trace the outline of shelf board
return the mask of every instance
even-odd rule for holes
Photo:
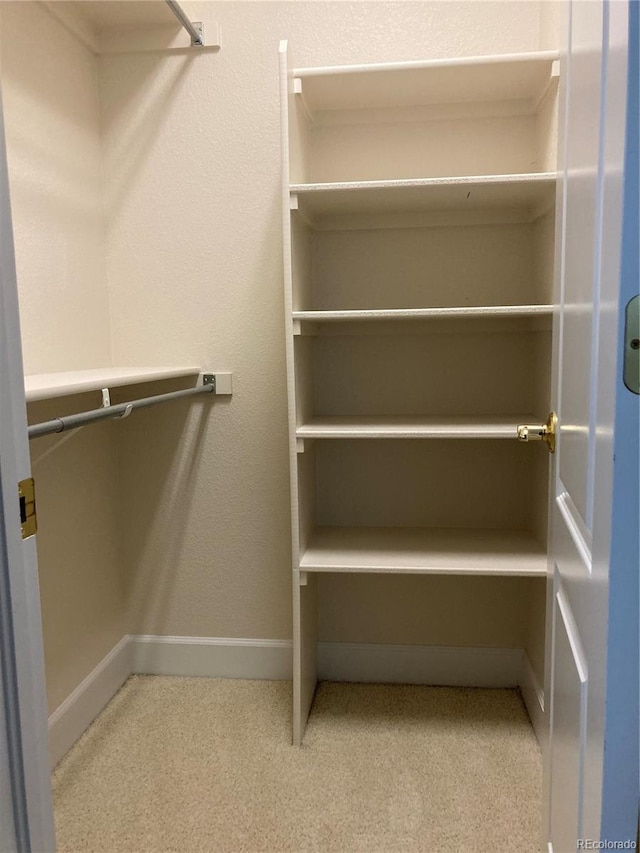
[[[290,188],[292,209],[298,209],[308,218],[370,214],[398,214],[453,211],[462,212],[497,210],[524,210],[530,218],[535,218],[553,204],[556,179],[556,173],[530,173],[532,174],[472,176],[376,181],[292,184]]]
[[[553,62],[558,59],[559,53],[552,51],[394,63],[292,69],[292,77],[301,79],[302,94],[310,111],[373,109],[487,101],[530,101],[533,107],[542,95],[553,72]]]
[[[475,417],[461,417],[391,416],[318,417],[296,428],[296,437],[300,439],[411,439],[415,438],[428,439],[517,439],[517,424],[534,423],[541,420],[529,414],[496,417],[483,416]]]
[[[108,388],[198,375],[202,372],[200,367],[161,367],[157,368],[106,368],[55,373],[25,375],[25,392],[27,402],[31,402]]]
[[[95,54],[104,55],[136,52],[181,51],[191,48],[191,38],[165,0],[64,0],[48,3],[48,11],[56,18]],[[218,25],[206,14],[204,22],[201,9],[196,17],[204,26],[204,45],[196,47],[199,53],[212,49],[218,49],[220,45]],[[179,7],[188,19],[192,20],[190,9],[179,3]]]
[[[310,572],[473,575],[513,576],[546,576],[547,556],[543,546],[531,533],[520,531],[472,529],[380,528],[319,527],[315,530],[300,560],[300,570]]]
[[[180,24],[164,0],[129,0],[125,3],[120,0],[102,0],[98,3],[93,0],[74,0],[72,4],[64,3],[74,7],[100,32],[111,30],[149,26],[169,26],[177,30],[181,29]]]
[[[553,314],[553,304],[532,304],[528,305],[472,306],[402,309],[368,309],[293,311],[293,320],[319,322],[346,322],[451,318],[515,317],[544,316]]]

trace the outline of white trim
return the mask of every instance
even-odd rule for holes
[[[282,680],[290,680],[292,669],[292,641],[231,638],[174,637],[147,635],[126,635],[119,642],[49,717],[49,751],[51,768],[55,766],[109,702],[131,674],[138,673],[161,675],[192,676]]]
[[[161,636],[155,635],[126,635],[49,717],[50,760],[53,768],[103,709],[132,673],[138,674],[279,680],[290,680],[292,676],[292,642],[285,640]],[[319,680],[487,687],[520,687],[536,734],[540,737],[543,721],[543,704],[542,691],[529,661],[522,649],[333,643],[318,643]]]
[[[554,61],[560,57],[559,51],[550,50],[505,54],[448,58],[432,60],[420,60],[336,66],[307,67],[293,68],[290,76],[301,77],[323,76],[340,74],[429,69],[449,67],[456,68],[463,66],[483,65],[482,66],[514,62],[543,61]]]
[[[539,680],[527,654],[523,652],[520,678],[519,683],[521,694],[533,728],[541,748],[544,747],[546,727],[545,718],[545,708],[544,691],[540,684]]]
[[[107,704],[131,674],[131,657],[129,644],[130,638],[125,635],[119,642],[50,716],[48,721],[49,733],[49,752],[51,767],[54,767]]]
[[[277,680],[290,680],[292,671],[292,641],[236,638],[179,637],[147,635],[130,636],[131,650],[131,672],[148,674]]]
[[[318,643],[318,680],[440,685],[449,686],[499,687],[515,687],[519,685],[522,662],[522,649],[404,645],[354,644],[350,643]]]
[[[577,550],[587,570],[591,573],[592,569],[592,536],[568,492],[564,488],[560,480],[560,485],[563,489],[562,493],[556,497],[556,502]]]

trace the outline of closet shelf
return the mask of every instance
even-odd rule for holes
[[[198,52],[204,53],[211,49],[217,50],[220,46],[219,27],[204,10],[192,8],[198,20],[193,22],[189,9],[184,9],[180,0],[92,0],[74,0],[74,2],[54,2],[48,4],[48,11],[93,52],[98,55],[104,55],[137,52],[168,52],[196,48]]]
[[[517,425],[524,423],[535,423],[541,419],[531,414],[495,417],[486,416],[470,417],[450,417],[446,418],[422,416],[375,416],[319,417],[297,427],[296,438],[303,439],[412,439],[416,438],[433,439],[517,439]]]
[[[92,0],[76,0],[75,5],[82,15],[100,32],[154,26],[169,26],[179,29],[180,25],[174,13],[166,2],[123,2],[119,0],[103,0],[97,3]]]
[[[560,55],[552,50],[528,53],[364,65],[305,68],[293,69],[292,76],[301,80],[301,93],[310,111],[333,110],[377,109],[491,101],[528,101],[532,111],[544,92],[552,72],[552,64]]]
[[[189,367],[127,368],[106,368],[55,373],[25,375],[25,392],[27,402],[31,402],[108,388],[199,375],[202,371],[201,367]]]
[[[292,315],[294,320],[318,322],[346,322],[390,320],[403,320],[449,318],[520,317],[552,315],[554,306],[550,304],[530,304],[524,305],[475,306],[421,308],[381,309],[315,310],[294,311]]]
[[[547,567],[546,550],[531,533],[524,531],[477,529],[455,529],[356,527],[321,527],[315,529],[300,560],[300,570],[311,572],[358,573],[481,575],[512,576],[545,576]]]
[[[428,178],[396,180],[290,184],[292,210],[298,209],[308,217],[346,215],[441,212],[449,211],[464,212],[494,210],[524,210],[532,220],[553,205],[556,179],[555,172],[540,173]]]

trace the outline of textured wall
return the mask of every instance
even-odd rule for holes
[[[96,58],[39,3],[2,3],[2,78],[10,176],[25,372],[29,374],[97,367],[111,362],[109,303],[106,284],[99,98],[96,85]]]

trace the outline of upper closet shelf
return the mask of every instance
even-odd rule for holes
[[[25,375],[25,385],[26,401],[30,402],[115,387],[198,375],[202,372],[200,367],[168,367],[164,368],[109,368],[42,374]]]
[[[302,214],[313,219],[317,217],[380,214],[414,213],[453,211],[457,212],[494,210],[498,209],[523,210],[533,220],[553,205],[556,179],[555,172],[509,175],[468,176],[377,181],[291,184],[291,209],[299,209]]]
[[[199,4],[198,20],[194,21],[177,0],[85,0],[58,0],[46,3],[49,11],[59,19],[95,53],[101,54],[194,49],[204,52],[207,48],[216,50],[220,47],[219,28],[203,4]],[[208,18],[202,21],[203,14]]]
[[[301,94],[310,113],[328,110],[378,109],[492,101],[527,101],[530,112],[534,112],[551,79],[557,72],[552,63],[559,58],[556,51],[539,52],[482,57],[468,57],[442,60],[332,67],[302,68],[293,69],[291,73],[296,82],[294,91]]]
[[[179,8],[181,15],[185,14],[179,3],[168,3],[164,0],[130,0],[126,3],[119,0],[102,0],[98,3],[93,0],[72,0],[72,5],[100,31],[137,28],[151,26],[170,26],[178,29],[181,24],[174,9]]]

